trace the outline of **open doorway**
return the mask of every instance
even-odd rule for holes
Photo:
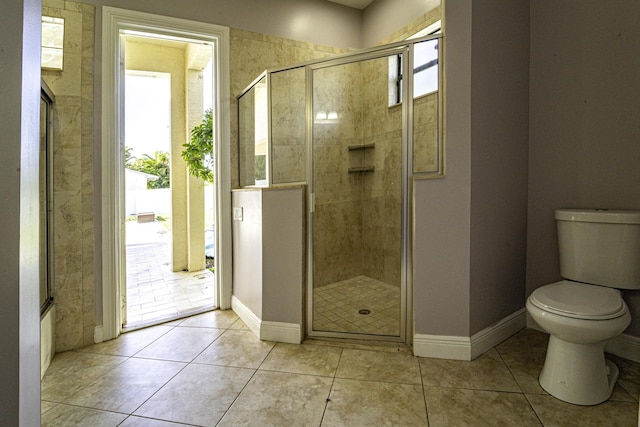
[[[124,165],[125,171],[125,248],[126,282],[123,327],[129,330],[215,308],[215,257],[213,251],[215,227],[215,200],[212,182],[203,182],[188,176],[185,180],[183,160],[174,158],[186,142],[182,127],[187,127],[187,141],[189,129],[201,123],[207,111],[212,110],[212,46],[147,37],[124,35],[125,51],[124,117],[125,127]],[[178,215],[175,222],[173,214],[174,210]],[[173,193],[177,194],[175,208]]]
[[[102,172],[103,326],[96,330],[96,341],[114,338],[126,328],[140,327],[218,307],[230,308],[231,281],[230,276],[230,230],[216,225],[230,223],[229,148],[216,142],[229,140],[228,81],[228,28],[108,7],[103,7],[103,94],[103,99]],[[153,250],[146,271],[148,285],[165,271],[170,283],[156,295],[141,294],[137,300],[147,308],[160,301],[165,303],[164,311],[155,318],[132,318],[128,303],[135,299],[128,287],[133,259],[125,248],[135,245],[162,243],[165,251]],[[213,145],[207,160],[214,178],[212,184],[190,174],[182,154],[194,128],[202,125],[208,118]],[[151,119],[151,125],[143,117],[129,118],[126,107],[127,91],[134,92],[153,79],[160,86],[168,74],[170,98],[169,108],[161,107],[167,103],[156,99],[154,107],[143,105]],[[180,287],[177,281],[184,275],[200,285],[210,279],[206,286],[186,286],[191,301],[169,308],[159,295]],[[166,163],[170,182],[167,188],[152,188],[154,182],[162,180],[161,174],[144,169],[126,173],[139,158],[159,169]],[[136,122],[147,142],[138,148],[127,122]],[[165,154],[164,136],[151,132],[150,128],[170,133],[168,154]],[[157,87],[146,94],[137,94],[138,99],[151,99],[164,90]],[[136,232],[145,224],[152,224],[150,236],[141,237]],[[149,196],[148,191],[165,190],[169,196]],[[145,195],[128,196],[127,188],[139,189]],[[160,119],[169,109],[169,125]],[[149,113],[159,105],[161,112]]]
[[[216,201],[211,197],[213,180],[212,160],[213,152],[206,152],[196,166],[185,159],[185,148],[198,135],[193,130],[207,120],[206,114],[213,109],[212,75],[213,47],[209,44],[146,34],[121,34],[125,54],[124,69],[124,130],[125,220],[125,248],[126,284],[123,288],[123,329],[128,330],[179,318],[215,308],[215,257],[206,255],[206,240],[212,240],[215,227],[213,215]],[[191,173],[194,166],[207,168],[208,181]],[[207,209],[205,199],[215,204]],[[206,140],[212,142],[213,135],[208,134]]]

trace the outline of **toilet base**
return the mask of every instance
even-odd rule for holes
[[[608,400],[612,393],[619,374],[618,368],[611,362],[604,359],[604,347],[606,342],[601,342],[589,344],[577,344],[562,340],[552,335],[549,340],[545,362],[539,378],[539,382],[543,389],[553,396],[569,403],[580,405],[595,405]]]

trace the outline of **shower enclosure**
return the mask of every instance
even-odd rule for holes
[[[443,168],[441,136],[439,35],[379,47],[331,59],[263,73],[239,98],[239,179],[241,186],[263,186],[276,187],[288,184],[306,184],[308,213],[307,226],[308,242],[306,332],[308,336],[370,339],[403,342],[406,336],[410,288],[410,196],[412,179],[442,176]]]
[[[53,303],[53,267],[51,252],[53,236],[52,222],[52,213],[53,175],[52,171],[53,161],[53,149],[52,144],[53,132],[52,128],[54,95],[43,80],[41,84],[40,117],[39,184],[40,220],[40,315],[44,316]]]

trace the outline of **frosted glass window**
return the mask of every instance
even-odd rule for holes
[[[41,51],[41,67],[49,69],[59,70],[63,70],[63,56],[64,34],[64,19],[52,17],[42,16],[42,38],[41,42],[42,46]]]

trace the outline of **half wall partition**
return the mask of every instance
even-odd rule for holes
[[[307,288],[306,335],[314,337],[354,338],[404,342],[410,325],[411,265],[410,225],[412,179],[441,177],[444,171],[441,127],[440,34],[433,36],[384,46],[330,59],[262,73],[239,97],[239,182],[243,187],[259,186],[278,187],[293,184],[307,186]]]

